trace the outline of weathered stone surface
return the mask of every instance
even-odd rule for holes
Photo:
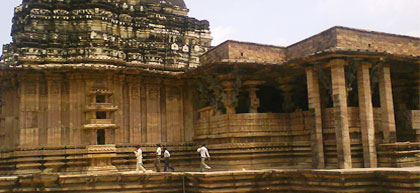
[[[224,172],[202,173],[143,173],[141,174],[133,172],[111,174],[93,175],[30,175],[24,176],[0,177],[0,191],[5,192],[81,192],[96,191],[119,192],[124,191],[147,192],[292,192],[335,192],[339,193],[354,192],[417,192],[420,187],[419,178],[420,171],[417,167],[416,169],[365,169],[343,170],[276,170],[254,171]]]
[[[155,1],[123,0],[53,0],[49,1],[27,0],[16,8],[12,33],[14,41],[5,47],[0,66],[0,176],[20,176],[0,179],[6,191],[62,191],[73,192],[126,190],[131,191],[180,192],[182,180],[190,192],[269,191],[316,191],[349,192],[383,190],[410,192],[417,184],[410,180],[415,178],[410,174],[393,177],[379,170],[291,171],[264,171],[260,169],[291,168],[301,169],[322,168],[326,169],[375,167],[404,167],[411,167],[419,165],[418,126],[420,79],[418,60],[419,38],[373,32],[341,27],[336,27],[287,47],[232,41],[225,42],[202,55],[210,46],[211,39],[208,22],[187,17],[188,10],[182,0]],[[200,160],[196,150],[200,144],[207,144],[212,158],[210,164],[214,171],[255,169],[259,171],[206,174],[134,174],[120,173],[134,170],[136,162],[133,151],[139,147],[143,149],[144,167],[152,169],[157,143],[165,145],[172,154],[171,161],[177,171],[198,171]],[[395,179],[403,181],[403,185],[396,185]],[[412,141],[400,144],[396,141]],[[398,120],[394,120],[394,110]]]

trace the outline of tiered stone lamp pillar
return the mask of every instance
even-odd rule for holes
[[[109,172],[117,171],[116,167],[111,164],[111,159],[116,156],[116,149],[114,135],[115,131],[113,131],[119,127],[113,123],[113,113],[118,110],[119,107],[113,106],[110,99],[113,93],[108,90],[96,89],[89,92],[88,99],[89,103],[86,108],[86,119],[88,123],[84,125],[85,133],[88,137],[87,156],[89,160],[89,164],[88,173]]]

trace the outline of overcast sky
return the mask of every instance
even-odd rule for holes
[[[420,0],[185,0],[187,6],[190,10],[190,16],[200,19],[205,19],[210,21],[211,28],[214,39],[213,45],[216,45],[228,39],[284,46],[289,45],[337,25],[383,32],[400,34],[420,37]],[[0,15],[0,23],[2,27],[0,31],[0,43],[4,44],[11,41],[10,34],[11,23],[14,7],[20,4],[22,0],[1,0]]]

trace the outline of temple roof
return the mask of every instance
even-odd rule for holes
[[[186,9],[187,8],[185,2],[182,0],[140,0],[140,2],[151,3],[155,4],[156,3],[165,3],[173,6],[177,6],[182,9]]]
[[[97,64],[97,66],[112,66],[116,68],[125,67],[135,67],[143,69],[153,69],[159,71],[183,71],[189,68],[193,68],[199,66],[199,58],[210,46],[211,38],[208,20],[201,21],[187,16],[188,10],[183,0],[52,0],[48,2],[35,0],[24,0],[21,5],[15,8],[12,31],[13,42],[4,46],[0,66],[15,68],[22,66],[57,67],[75,66],[82,67],[86,64]]]
[[[316,56],[334,54],[340,54],[361,56],[372,55],[393,57],[397,57],[401,59],[405,59],[418,60],[420,53],[420,38],[394,34],[357,29],[339,26],[336,26],[286,47],[282,47],[246,42],[242,42],[229,40],[211,49],[201,57],[202,65],[220,63],[242,63],[283,64],[300,61],[304,63],[306,59]]]

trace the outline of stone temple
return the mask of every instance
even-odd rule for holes
[[[22,4],[15,8],[12,32],[13,42],[4,46],[0,66],[0,192],[337,192],[419,192],[420,181],[420,38],[341,27],[334,27],[287,47],[282,47],[245,42],[227,41],[212,48],[209,22],[188,17],[188,10],[183,0],[23,0]],[[145,167],[152,170],[156,143],[164,144],[171,152],[176,173],[133,173],[136,161],[133,152],[138,146],[143,148]],[[213,173],[197,173],[200,162],[196,149],[206,143],[212,157]]]

